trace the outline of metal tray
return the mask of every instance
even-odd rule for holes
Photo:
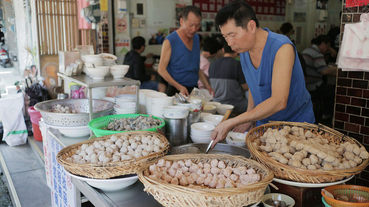
[[[239,147],[226,144],[219,143],[208,153],[211,154],[226,154],[243,156],[247,158],[250,158],[250,154],[248,149],[246,148]],[[189,144],[178,146],[171,148],[169,154],[175,154],[196,153],[205,153],[208,144],[206,143],[193,143]]]

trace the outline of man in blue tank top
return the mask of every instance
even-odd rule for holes
[[[232,49],[240,54],[240,59],[243,72],[247,83],[249,87],[249,98],[247,112],[223,122],[216,127],[211,136],[215,143],[225,138],[228,132],[233,129],[242,132],[247,131],[256,121],[256,126],[272,121],[282,121],[305,122],[314,123],[315,121],[310,95],[305,86],[304,76],[295,46],[286,36],[275,33],[266,28],[260,28],[255,13],[250,5],[243,1],[236,1],[227,5],[218,12],[215,20],[228,44]]]
[[[167,93],[168,96],[172,96],[176,93],[179,92],[184,95],[188,96],[192,89],[197,86],[199,78],[207,89],[211,91],[210,85],[204,73],[199,69],[200,63],[200,44],[199,37],[196,33],[201,26],[201,11],[196,7],[192,6],[188,6],[183,9],[180,21],[180,28],[168,35],[164,41],[162,47],[160,60],[158,69],[158,73],[168,82]]]

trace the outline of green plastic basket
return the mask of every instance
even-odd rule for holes
[[[127,118],[134,118],[139,116],[143,116],[148,117],[151,115],[143,114],[117,114],[115,115],[110,115],[101,117],[94,119],[89,122],[88,127],[92,130],[96,137],[102,137],[100,136],[110,135],[123,132],[127,132],[125,131],[115,131],[102,129],[105,128],[112,120],[116,119]],[[159,132],[163,130],[164,130],[165,122],[163,119],[155,116],[151,116],[155,119],[161,120],[161,124],[159,126],[142,130],[135,130],[138,131],[148,131]]]

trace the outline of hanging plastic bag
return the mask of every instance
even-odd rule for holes
[[[27,141],[28,133],[24,119],[23,114],[24,101],[23,94],[19,93],[20,94],[12,95],[12,96],[0,99],[0,119],[2,122],[4,131],[2,140],[6,142],[9,146],[13,146],[25,144]]]

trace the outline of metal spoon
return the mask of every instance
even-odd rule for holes
[[[232,111],[231,109],[228,109],[224,115],[222,120],[220,121],[222,122],[228,119]],[[207,147],[206,151],[205,152],[206,155],[211,149],[212,143],[213,145],[214,140],[211,140],[211,141]]]

